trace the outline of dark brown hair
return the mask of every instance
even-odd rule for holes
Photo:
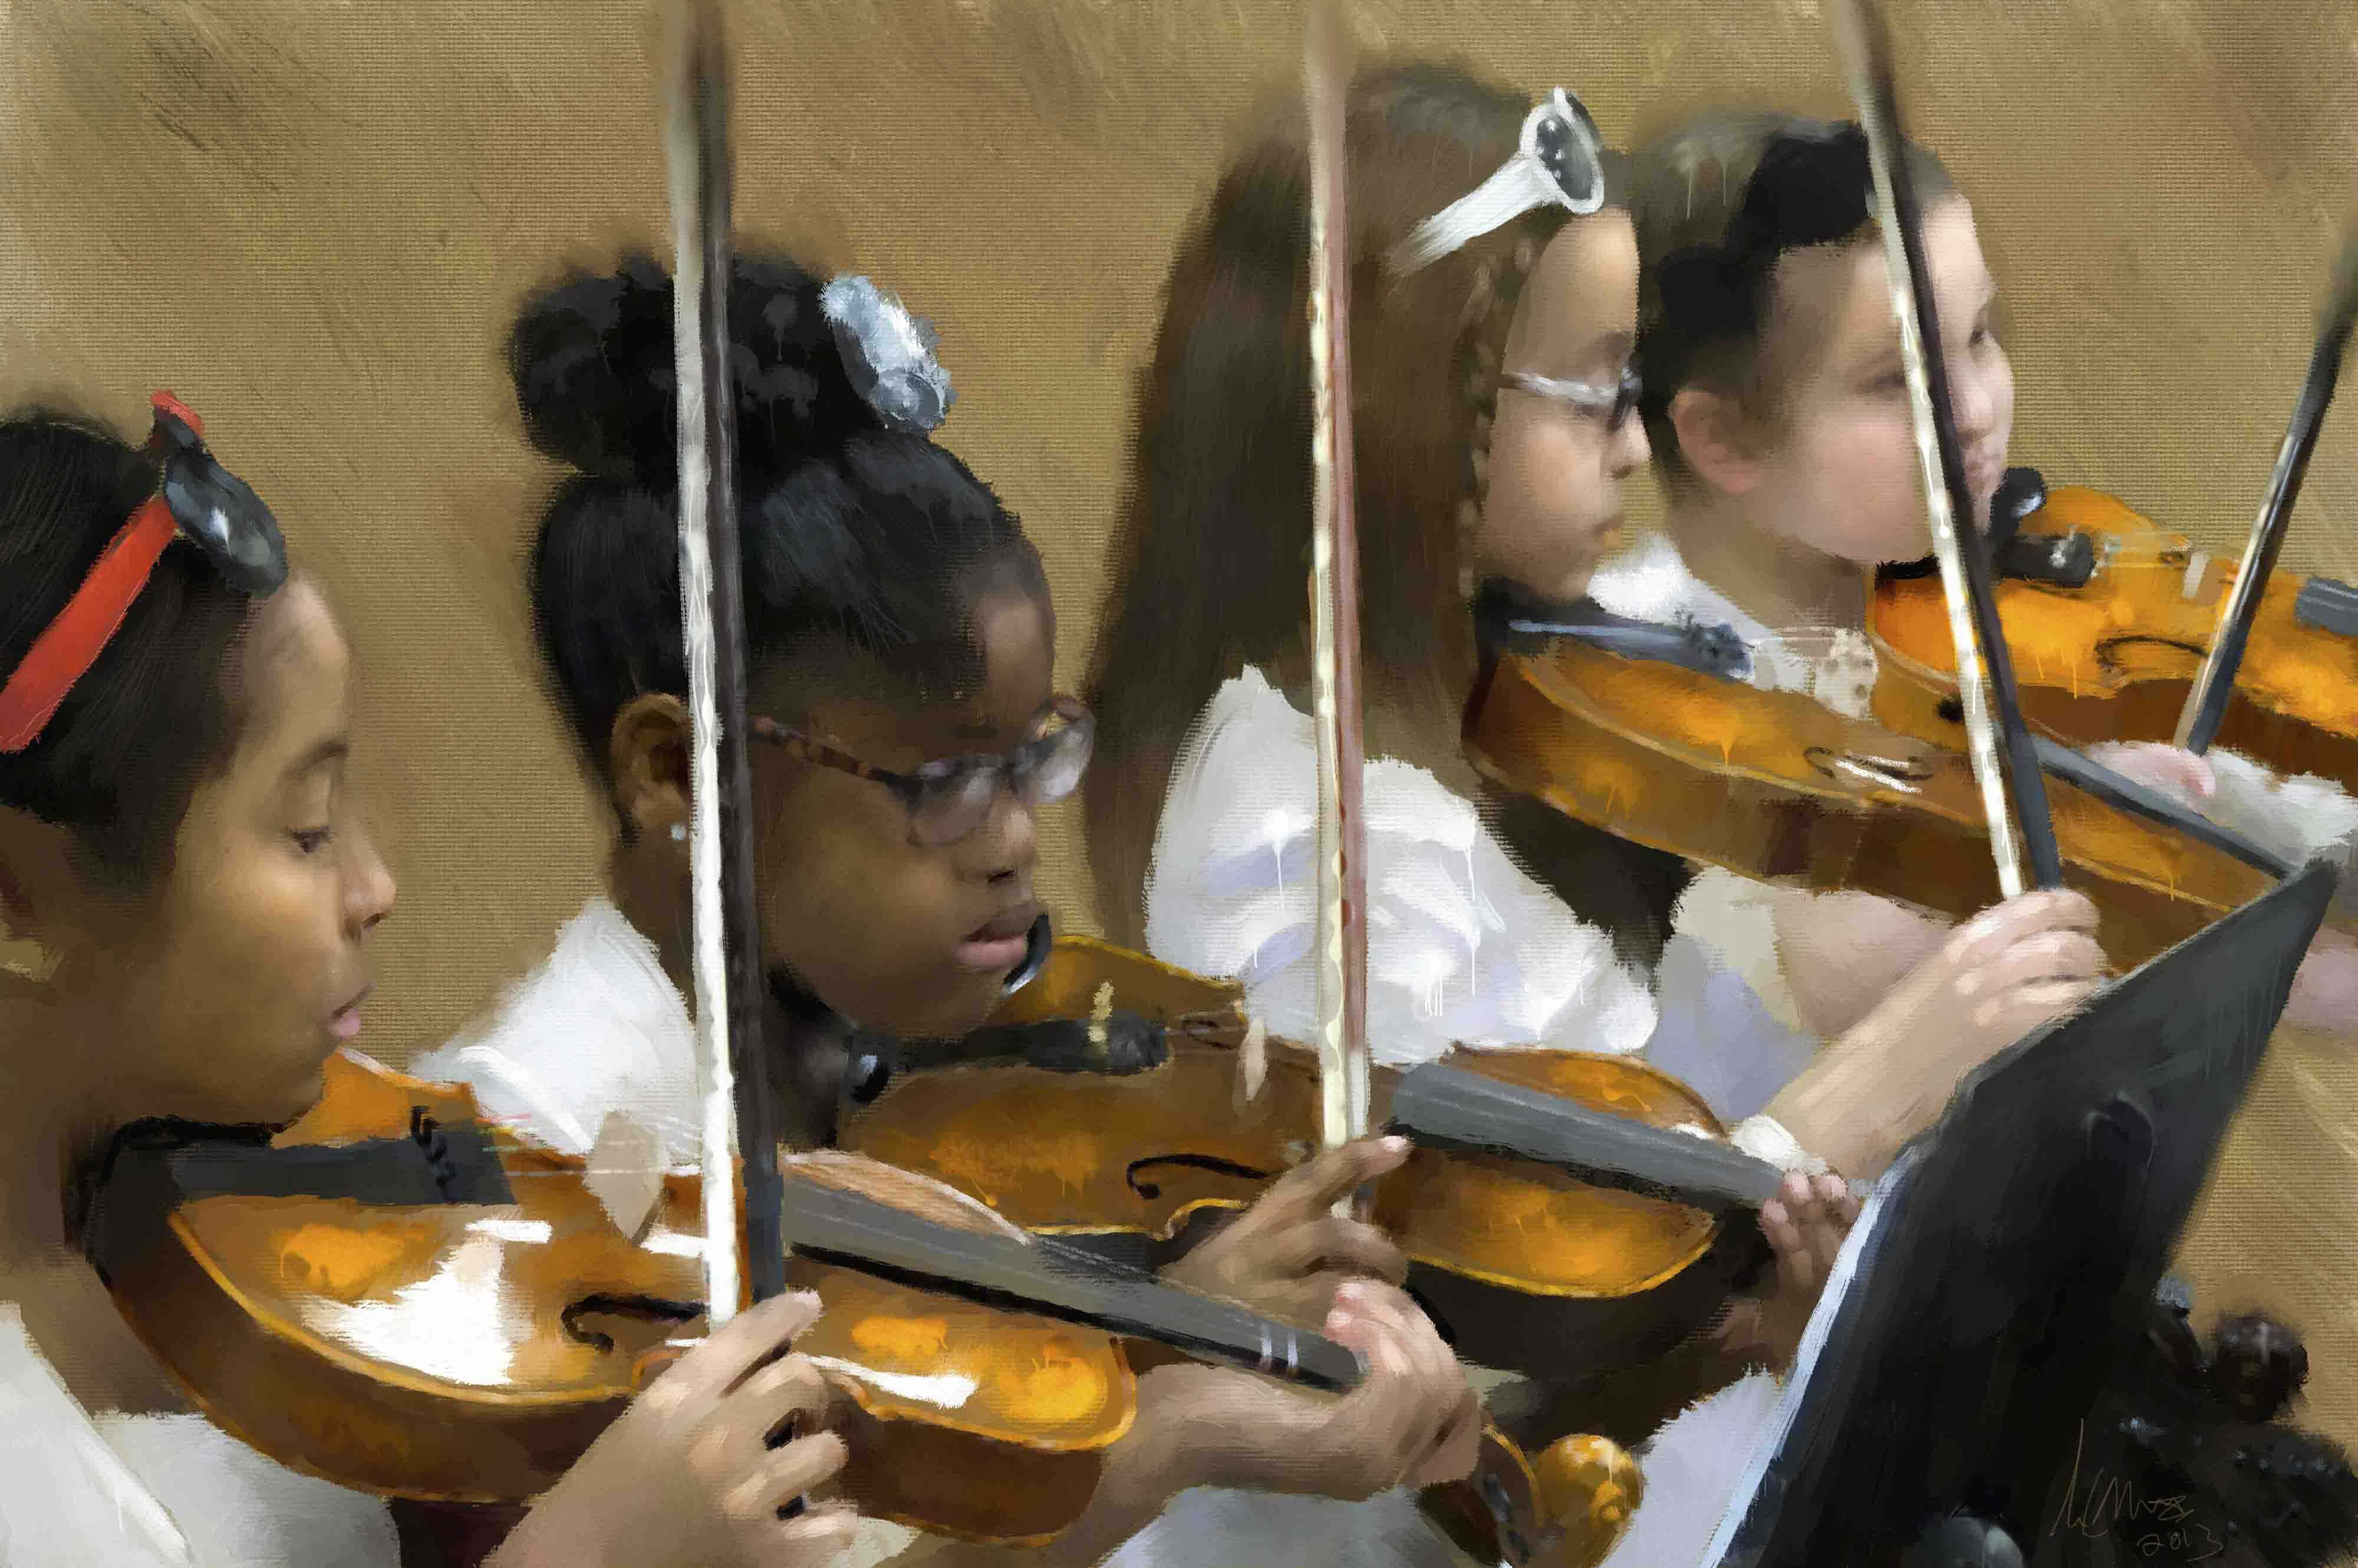
[[[178,831],[198,783],[220,771],[233,753],[243,708],[233,665],[242,632],[256,603],[229,588],[200,551],[183,542],[168,547],[103,651],[64,698],[40,736],[20,753],[0,754],[0,804],[74,830],[100,878],[119,886],[145,884],[168,875]],[[36,407],[0,420],[0,682],[5,680],[70,600],[135,509],[156,492],[156,460],[95,421]]]
[[[1245,666],[1299,661],[1305,635],[1312,507],[1307,157],[1300,98],[1288,96],[1270,127],[1230,164],[1174,261],[1152,367],[1145,379],[1130,481],[1113,561],[1114,596],[1084,688],[1100,723],[1097,757],[1085,785],[1086,821],[1101,914],[1115,940],[1138,942],[1153,842],[1174,762],[1212,695]],[[1354,82],[1346,112],[1357,520],[1360,539],[1362,650],[1368,750],[1427,766],[1466,795],[1483,792],[1455,742],[1476,660],[1466,603],[1464,534],[1478,516],[1498,362],[1523,280],[1569,213],[1553,207],[1529,213],[1403,279],[1386,274],[1386,254],[1416,225],[1478,186],[1514,154],[1531,101],[1450,67],[1415,62],[1371,71]],[[1607,200],[1617,205],[1620,159],[1607,161]]]
[[[936,699],[968,687],[983,662],[973,607],[984,587],[1006,584],[1048,606],[1039,559],[1015,516],[957,457],[923,433],[890,428],[855,389],[835,330],[824,316],[820,277],[784,254],[752,253],[737,257],[729,308],[737,408],[746,631],[754,661],[783,661],[820,646],[863,654],[916,699]],[[688,692],[679,581],[671,277],[651,257],[629,256],[611,274],[570,273],[525,303],[511,330],[510,367],[528,435],[539,449],[574,468],[544,509],[530,566],[535,618],[547,664],[593,775],[604,778],[615,716],[643,692]]]
[[[1688,120],[1648,140],[1633,157],[1630,203],[1641,261],[1639,356],[1646,383],[1640,405],[1659,472],[1675,489],[1692,481],[1668,408],[1681,388],[1700,384],[1729,395],[1756,420],[1773,418],[1779,391],[1809,366],[1819,334],[1779,331],[1780,307],[1807,308],[1820,301],[1779,298],[1775,267],[1780,253],[1759,256],[1758,297],[1729,310],[1698,308],[1688,292],[1665,287],[1685,259],[1729,246],[1766,155],[1781,146],[1855,147],[1863,161],[1863,134],[1855,124],[1771,112],[1714,112]],[[1920,200],[1928,204],[1957,190],[1950,172],[1931,151],[1910,143],[1904,150]],[[1809,225],[1823,204],[1798,222],[1813,247],[1844,250],[1877,237],[1870,196],[1865,205],[1869,215],[1826,243]],[[1852,159],[1837,156],[1823,161],[1853,177]],[[1827,192],[1840,202],[1856,200],[1856,191]]]

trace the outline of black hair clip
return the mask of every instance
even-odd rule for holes
[[[1678,320],[1680,336],[1702,342],[1754,336],[1758,330],[1768,279],[1779,257],[1790,251],[1840,242],[1863,229],[1872,213],[1873,175],[1865,132],[1857,124],[1847,124],[1832,131],[1781,131],[1766,145],[1747,187],[1745,199],[1719,241],[1686,247],[1667,256],[1658,266],[1656,286],[1665,318]]]
[[[155,398],[155,422],[148,450],[162,460],[161,493],[180,535],[200,547],[228,584],[251,596],[267,595],[285,584],[288,570],[283,537],[272,513],[250,487],[223,468],[205,446],[198,418],[167,393]]]

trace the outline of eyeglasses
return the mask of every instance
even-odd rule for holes
[[[223,469],[204,445],[202,420],[166,390],[151,397],[154,421],[146,449],[161,468],[157,490],[134,510],[86,575],[74,595],[31,646],[0,689],[0,753],[20,753],[39,738],[65,697],[114,637],[166,548],[178,538],[196,545],[226,584],[249,597],[265,597],[286,582],[287,567],[282,536],[270,511],[245,483]]]
[[[1005,782],[1028,809],[1063,800],[1076,788],[1093,751],[1095,719],[1075,697],[1058,695],[1041,734],[1006,753],[965,755],[929,762],[908,774],[881,769],[799,730],[767,719],[755,718],[750,726],[754,735],[801,760],[836,769],[886,785],[903,798],[917,839],[931,846],[947,845],[971,835],[986,822]]]
[[[1500,380],[1504,385],[1571,406],[1584,414],[1602,418],[1607,435],[1619,432],[1637,410],[1643,389],[1642,379],[1635,362],[1625,365],[1615,385],[1548,377],[1523,371],[1501,372]]]
[[[1578,99],[1559,87],[1531,111],[1522,126],[1518,150],[1479,187],[1417,226],[1387,257],[1392,275],[1403,277],[1436,262],[1467,243],[1541,206],[1563,206],[1577,216],[1595,212],[1603,205],[1605,182],[1600,135],[1593,118]]]

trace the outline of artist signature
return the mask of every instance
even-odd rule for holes
[[[2081,1469],[2084,1447],[2084,1422],[2081,1423],[2074,1461],[2062,1508],[2050,1533],[2071,1532],[2094,1541],[2113,1536],[2124,1523],[2136,1531],[2131,1543],[2141,1559],[2157,1563],[2192,1564],[2221,1554],[2225,1545],[2188,1509],[2186,1497],[2139,1498],[2130,1483],[2099,1469],[2083,1483]]]

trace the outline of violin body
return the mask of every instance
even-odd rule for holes
[[[899,1078],[844,1120],[838,1145],[938,1178],[1033,1231],[1120,1244],[1171,1240],[1199,1216],[1246,1206],[1271,1179],[1315,1152],[1319,1086],[1315,1056],[1303,1045],[1270,1039],[1263,1078],[1252,1084],[1239,990],[1099,941],[1064,937],[1036,979],[1001,1007],[1003,1023],[1089,1017],[1102,1000],[1169,1027],[1169,1057],[1149,1071],[1114,1076],[1016,1066],[952,1067]],[[1757,1228],[1655,1196],[1585,1184],[1569,1175],[1482,1152],[1421,1148],[1376,1186],[1369,1220],[1389,1231],[1412,1264],[1410,1287],[1465,1355],[1489,1367],[1563,1381],[1651,1359],[1706,1324],[1762,1247]],[[1457,1052],[1452,1065],[1656,1127],[1725,1136],[1704,1101],[1671,1077],[1624,1057],[1521,1050]],[[1371,1076],[1372,1124],[1382,1126],[1398,1074],[1379,1065]]]
[[[112,1202],[98,1260],[126,1318],[218,1424],[289,1466],[386,1497],[457,1503],[520,1503],[549,1488],[626,1406],[680,1318],[594,1310],[597,1297],[695,1303],[702,1292],[697,1182],[673,1175],[643,1238],[623,1236],[582,1180],[581,1162],[493,1134],[514,1204],[373,1205],[340,1197],[214,1195],[170,1206]],[[797,1262],[789,1275],[826,1301],[826,1311],[795,1347],[821,1365],[841,1396],[838,1424],[852,1453],[838,1486],[869,1514],[977,1541],[1036,1543],[1068,1527],[1091,1500],[1106,1448],[1130,1426],[1137,1385],[1120,1344],[1106,1335]],[[280,1151],[407,1138],[417,1108],[454,1130],[473,1120],[472,1096],[341,1057],[330,1062],[323,1103],[275,1141]],[[1012,1229],[969,1204],[936,1216],[965,1227]]]
[[[231,1154],[200,1144],[171,1158],[119,1158],[92,1231],[92,1253],[129,1324],[215,1422],[280,1463],[348,1487],[424,1506],[428,1552],[467,1538],[466,1561],[495,1543],[475,1515],[504,1519],[552,1486],[677,1350],[671,1335],[701,1313],[699,1181],[672,1173],[638,1237],[625,1236],[585,1180],[583,1162],[479,1127],[472,1095],[341,1055],[330,1063],[323,1102],[236,1173],[213,1168]],[[868,1515],[962,1539],[1002,1545],[1039,1545],[1071,1527],[1093,1500],[1108,1448],[1129,1430],[1139,1406],[1135,1352],[1169,1358],[1162,1346],[790,1256],[788,1283],[818,1293],[825,1310],[794,1348],[821,1368],[838,1394],[831,1420],[849,1455],[832,1487]],[[1496,1430],[1486,1432],[1477,1476],[1426,1494],[1434,1519],[1477,1557],[1584,1568],[1609,1552],[1643,1491],[1630,1455],[1606,1439],[1566,1437],[1531,1456]],[[1033,1243],[1023,1230],[970,1198],[924,1177],[831,1151],[782,1160],[790,1204],[831,1188],[878,1200],[937,1226]],[[335,1184],[341,1167],[279,1179],[271,1163],[359,1151],[360,1180],[395,1201],[271,1191]],[[418,1184],[442,1184],[450,1200],[417,1199]]]
[[[2015,660],[2026,721],[2074,747],[2106,741],[2169,742],[2208,651],[2239,564],[2211,557],[2107,494],[2082,487],[2058,487],[2021,524],[2015,556],[2039,556],[2018,546],[2052,541],[2056,558],[2093,542],[2093,570],[2045,581],[2043,572],[2000,575],[1995,600]],[[2315,773],[2350,786],[2358,780],[2358,620],[2342,607],[2358,605],[2358,595],[2342,584],[2273,573],[2263,592],[2217,741],[2286,774]],[[1903,733],[1952,746],[1963,745],[1963,728],[1956,703],[1956,664],[1940,579],[1881,573],[1870,585],[1869,633],[1882,663],[1872,709],[1878,720]]]
[[[1498,783],[1635,842],[1725,867],[1753,879],[1829,891],[1845,888],[1900,900],[1962,920],[2000,899],[1980,795],[1963,753],[1833,712],[1806,694],[1768,690],[1661,660],[1625,657],[1563,637],[1532,652],[1500,652],[1488,660],[1468,703],[1465,743],[1475,765]],[[2219,850],[2050,780],[2052,816],[2065,862],[2065,880],[2099,905],[2106,952],[2125,967],[2146,961],[2272,886],[2268,875]]]

